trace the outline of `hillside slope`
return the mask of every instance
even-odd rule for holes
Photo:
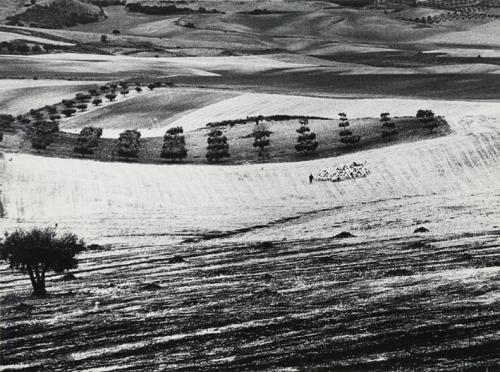
[[[39,5],[37,4],[27,8],[24,12],[18,13],[12,16],[8,17],[8,23],[12,25],[48,28],[59,28],[71,26],[81,23],[89,23],[96,22],[105,17],[105,12],[97,6],[78,0],[52,0],[44,4]]]

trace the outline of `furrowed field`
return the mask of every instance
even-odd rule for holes
[[[406,2],[335,0],[323,2],[261,0],[159,1],[122,2],[113,0],[4,0],[0,7],[0,114],[0,187],[0,234],[36,227],[54,227],[59,234],[70,232],[84,238],[89,248],[79,255],[79,266],[63,274],[48,273],[46,297],[26,275],[11,271],[6,261],[0,261],[0,371],[21,371],[500,371],[500,38],[499,1],[430,1],[409,6]],[[324,175],[339,167],[363,169],[362,178],[320,182]],[[231,156],[211,164],[227,147]]]
[[[427,105],[446,117],[452,133],[447,136],[344,155],[340,157],[303,162],[228,166],[172,165],[167,166],[97,162],[5,153],[1,165],[0,182],[3,229],[58,224],[58,229],[74,231],[102,247],[84,253],[75,281],[61,281],[59,276],[49,277],[49,298],[39,300],[30,296],[29,280],[1,268],[2,354],[4,368],[64,370],[125,370],[148,369],[191,370],[298,370],[302,369],[349,370],[446,370],[499,368],[500,220],[499,107],[497,103],[426,101]],[[365,178],[337,183],[308,182],[307,176],[329,166],[364,160],[372,173]],[[382,109],[380,101],[364,100],[365,110]],[[394,101],[393,112],[404,113],[404,102]],[[355,235],[348,240],[334,237],[343,230]],[[219,102],[206,108],[215,115]],[[428,233],[413,233],[419,227],[427,227]]]

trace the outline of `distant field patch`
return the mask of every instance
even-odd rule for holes
[[[78,131],[82,128],[89,125],[104,128],[104,137],[116,137],[121,130],[137,128],[142,131],[142,137],[163,136],[167,126],[183,115],[208,105],[234,97],[235,93],[205,90],[185,89],[163,89],[150,92],[144,92],[127,99],[110,104],[104,102],[104,106],[79,115],[61,123],[61,129],[67,131]]]
[[[54,80],[10,79],[4,79],[0,81],[0,112],[9,113],[13,115],[23,114],[31,109],[35,109],[47,105],[57,103],[63,99],[71,97],[78,92],[84,91],[102,82],[96,81],[76,81]]]
[[[10,41],[17,40],[22,40],[30,42],[56,45],[65,46],[71,46],[75,44],[73,44],[49,39],[27,35],[21,33],[9,32],[0,31],[0,42]]]

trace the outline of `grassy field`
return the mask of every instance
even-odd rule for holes
[[[398,131],[398,135],[390,139],[381,137],[381,125],[378,119],[357,119],[351,120],[351,128],[354,133],[363,137],[357,146],[347,146],[340,142],[338,120],[311,120],[309,128],[317,134],[319,144],[318,151],[307,155],[297,153],[294,147],[297,142],[297,135],[296,130],[300,125],[298,120],[274,122],[270,122],[268,126],[272,132],[271,143],[268,148],[271,157],[268,161],[284,162],[289,161],[299,161],[337,156],[347,153],[388,146],[446,135],[450,131],[445,121],[439,128],[432,132],[416,119],[411,117],[394,118]],[[224,131],[229,143],[231,157],[222,163],[229,164],[236,164],[258,162],[262,161],[257,155],[256,149],[252,146],[253,142],[252,131],[254,125],[250,123],[235,126]],[[19,134],[14,136],[7,132],[4,146],[8,149],[10,142],[14,144],[13,149],[23,152],[58,157],[80,157],[72,151],[76,142],[76,135],[62,134],[57,136],[54,143],[46,150],[38,152],[32,149],[28,139],[23,142],[21,146],[17,147]],[[206,163],[207,129],[201,129],[186,133],[186,147],[189,155],[183,161],[189,163]],[[141,148],[138,158],[130,161],[144,163],[161,163],[160,153],[163,142],[163,137],[149,137],[140,140]],[[99,148],[91,158],[102,161],[126,161],[115,154],[116,140],[109,138],[104,138],[100,140]]]
[[[500,365],[498,356],[499,240],[499,154],[498,104],[478,103],[474,106],[456,103],[448,114],[452,135],[308,162],[235,166],[174,165],[170,166],[106,163],[5,154],[0,166],[1,196],[4,228],[59,223],[59,229],[74,231],[103,248],[85,253],[75,281],[60,281],[58,276],[48,277],[50,296],[42,300],[29,297],[29,281],[1,267],[2,365],[14,368],[86,369],[99,368],[131,370],[139,368],[181,370],[273,369],[416,370],[497,369]],[[308,184],[307,175],[336,163],[368,160],[369,177],[345,182]],[[357,237],[345,240],[334,239],[340,231],[349,231]],[[415,228],[425,226],[430,232],[415,235]],[[185,262],[171,264],[174,255],[182,256]],[[31,306],[28,311],[18,306],[21,302]]]

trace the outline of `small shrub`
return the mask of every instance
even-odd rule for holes
[[[116,97],[116,94],[112,93],[110,93],[106,95],[105,98],[108,99],[109,102],[115,101]]]
[[[82,112],[86,110],[88,106],[86,105],[88,104],[82,103],[80,104],[79,104],[75,107],[79,110],[82,111]]]
[[[63,110],[62,109],[62,114],[66,117],[71,117],[75,112],[76,114],[76,109],[72,108],[67,108]]]

